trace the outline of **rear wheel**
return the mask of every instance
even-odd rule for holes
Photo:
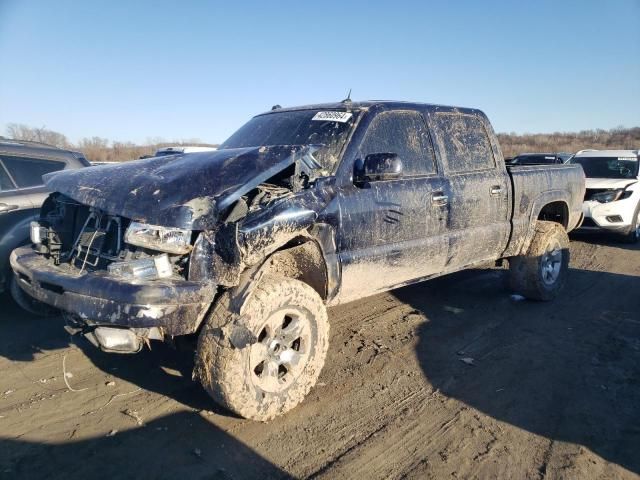
[[[256,288],[243,307],[242,327],[232,327],[233,315],[229,309],[230,295],[226,292],[214,308],[199,337],[195,372],[204,387],[217,403],[243,417],[261,421],[267,421],[290,410],[301,402],[316,382],[324,363],[328,347],[329,329],[326,310],[321,298],[309,285],[297,280],[275,276],[266,276]],[[249,340],[234,341],[232,328],[241,328],[239,336]]]
[[[510,288],[530,299],[548,301],[556,297],[564,285],[568,271],[569,257],[569,240],[566,232],[562,226],[554,222],[544,221],[537,221],[533,238],[526,254],[515,257],[510,260],[509,281]]]

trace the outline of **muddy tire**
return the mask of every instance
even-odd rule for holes
[[[36,316],[44,317],[53,315],[58,312],[56,309],[31,297],[21,289],[17,282],[15,275],[11,274],[9,282],[9,290],[12,298],[16,304],[24,310],[33,315]]]
[[[632,224],[628,232],[624,235],[623,240],[627,243],[635,244],[640,242],[640,203],[635,211],[632,221]]]
[[[510,260],[509,281],[509,287],[514,291],[530,299],[545,301],[552,300],[558,295],[565,283],[568,272],[569,258],[569,239],[567,233],[561,225],[554,222],[544,221],[537,221],[533,238],[526,254],[515,257]]]
[[[234,341],[233,316],[229,309],[230,293],[224,293],[207,319],[199,338],[196,359],[195,374],[200,380],[203,386],[218,404],[243,417],[260,421],[267,421],[288,411],[300,403],[316,383],[325,361],[329,340],[329,326],[326,309],[320,296],[308,285],[297,280],[276,276],[265,276],[243,307],[242,324],[251,341],[245,343]]]

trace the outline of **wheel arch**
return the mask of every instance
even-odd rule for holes
[[[567,192],[560,190],[553,190],[544,192],[533,200],[529,216],[529,224],[526,235],[522,244],[518,250],[517,254],[523,254],[528,250],[535,233],[537,220],[550,221],[560,224],[567,232],[573,229],[579,220],[579,216],[573,215],[569,207],[567,196]]]

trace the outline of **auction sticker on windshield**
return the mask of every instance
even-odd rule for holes
[[[352,113],[348,112],[334,111],[318,111],[311,120],[316,121],[332,121],[341,123],[345,123],[352,117]]]

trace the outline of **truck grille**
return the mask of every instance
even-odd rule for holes
[[[123,238],[125,226],[121,217],[107,215],[93,209],[87,218],[74,243],[70,255],[72,264],[82,270],[89,268],[105,268],[109,262],[118,260],[123,248]]]

